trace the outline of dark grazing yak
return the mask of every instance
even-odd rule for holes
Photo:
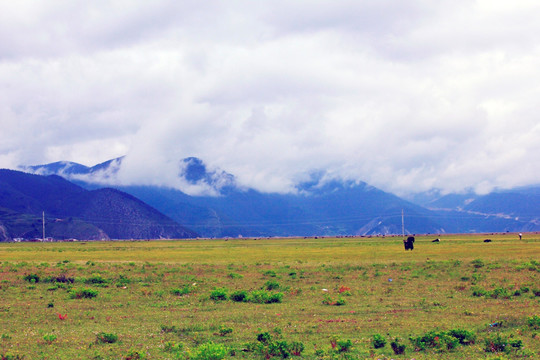
[[[413,250],[414,248],[414,243],[415,239],[414,236],[409,236],[405,241],[404,239],[404,244],[405,250]]]

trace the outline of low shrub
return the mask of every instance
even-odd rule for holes
[[[511,335],[510,337],[502,336],[501,334],[497,334],[485,339],[484,350],[486,352],[500,352],[509,353],[512,349],[512,348],[517,350],[523,348],[523,343],[521,339],[513,339]]]
[[[107,284],[108,282],[109,281],[105,279],[99,274],[93,274],[93,275],[85,280],[83,281],[87,284]]]
[[[471,288],[473,297],[474,296],[477,297],[487,296],[485,295],[488,294],[488,292],[484,289],[478,286],[475,286]]]
[[[164,344],[164,349],[166,352],[179,353],[183,352],[184,350],[184,344],[182,343],[177,343],[170,341],[169,341]]]
[[[283,293],[273,293],[272,295],[271,293],[266,303],[281,303],[282,301],[283,295],[284,297]]]
[[[143,360],[147,359],[146,354],[143,350],[130,350],[124,359],[125,360]]]
[[[337,351],[341,353],[344,352],[348,352],[351,350],[352,346],[352,342],[349,338],[348,340],[337,340],[336,344],[337,346]]]
[[[533,327],[532,328],[537,330],[540,329],[540,316],[536,315],[534,315],[532,316],[527,318],[527,323],[529,327]]]
[[[240,274],[232,272],[228,274],[228,277],[232,279],[242,279],[244,276]]]
[[[233,329],[224,325],[222,325],[219,328],[219,332],[217,333],[221,336],[225,336],[232,333],[233,331]]]
[[[476,259],[471,262],[471,264],[472,264],[474,268],[481,268],[485,266],[484,262],[482,262],[484,261],[480,259]]]
[[[454,337],[458,339],[459,343],[463,345],[467,345],[474,344],[476,339],[476,335],[472,332],[467,330],[459,329],[453,329],[448,332],[449,335]]]
[[[57,336],[53,334],[47,334],[43,336],[43,340],[49,344],[49,345],[53,343],[57,338]]]
[[[251,292],[249,299],[250,302],[261,304],[278,303],[282,303],[283,293],[273,293],[263,290],[256,290]]]
[[[189,294],[191,291],[191,287],[188,285],[186,285],[181,288],[173,288],[171,291],[172,294],[176,296],[181,296]]]
[[[447,332],[441,331],[431,331],[422,336],[410,339],[412,344],[420,351],[426,350],[428,348],[436,348],[440,350],[450,350],[455,349],[459,344],[464,345],[475,344],[476,336],[473,332],[461,329],[453,329]]]
[[[337,300],[334,300],[330,295],[326,294],[323,299],[322,303],[326,305],[337,306],[341,306],[346,305],[346,302],[340,295]]]
[[[33,284],[34,283],[38,283],[40,281],[40,277],[36,274],[29,274],[25,276],[24,277],[23,279],[28,282]]]
[[[496,299],[502,298],[503,299],[507,299],[511,298],[511,295],[508,289],[502,288],[496,288],[490,292],[489,293],[489,297]]]
[[[213,290],[210,295],[210,299],[217,301],[223,301],[228,299],[228,293],[227,289],[223,288],[219,288]]]
[[[98,291],[91,289],[87,288],[83,288],[81,289],[76,289],[72,290],[68,293],[70,298],[73,299],[94,298],[98,296]]]
[[[236,302],[248,302],[249,300],[249,295],[247,291],[243,290],[238,290],[240,291],[236,291],[231,294],[230,299]]]
[[[276,281],[274,280],[270,280],[266,282],[265,285],[266,290],[273,290],[278,289],[280,288],[280,284]]]
[[[301,354],[304,350],[304,343],[295,341],[291,343],[289,347],[291,354],[295,356],[301,356]]]
[[[126,275],[121,274],[118,279],[116,283],[116,287],[124,287],[130,284],[131,284],[132,280],[125,276]]]
[[[430,348],[437,347],[439,344],[439,340],[443,333],[438,332],[434,331],[431,331],[421,336],[414,338],[410,338],[411,343],[415,346],[417,350],[427,350],[425,349]]]
[[[374,334],[372,340],[372,344],[375,349],[383,348],[386,344],[387,341],[386,340],[383,335],[378,334]]]
[[[262,342],[260,343],[266,344],[270,343],[272,340],[272,335],[268,332],[265,332],[257,334],[257,341]]]
[[[99,343],[109,343],[109,344],[117,342],[118,338],[118,336],[112,333],[109,333],[101,332],[96,335],[96,342]]]
[[[216,344],[212,342],[207,342],[209,343],[201,344],[194,352],[193,359],[198,360],[219,360],[227,358],[229,354],[229,352],[226,346],[222,344]]]
[[[268,270],[264,272],[263,275],[269,277],[276,277],[277,275],[275,271],[273,270]]]

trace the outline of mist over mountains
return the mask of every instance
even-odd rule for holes
[[[59,162],[50,164],[24,167],[24,171],[46,175],[54,174],[62,176],[87,189],[97,189],[105,184],[132,195],[153,207],[183,226],[205,237],[270,236],[302,236],[402,234],[402,211],[405,213],[405,233],[450,233],[536,231],[540,230],[540,189],[536,187],[493,193],[482,196],[474,194],[455,194],[441,195],[436,192],[418,194],[410,202],[362,182],[344,181],[327,178],[325,173],[312,174],[310,181],[298,184],[295,192],[287,194],[265,193],[238,186],[233,175],[219,169],[209,170],[201,159],[190,157],[178,162],[178,182],[182,189],[152,185],[138,185],[122,184],[117,176],[122,167],[123,158],[114,159],[92,167],[87,167],[73,162]]]

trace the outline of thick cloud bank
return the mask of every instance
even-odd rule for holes
[[[0,3],[0,168],[65,160],[91,165],[127,154],[118,178],[126,183],[175,184],[179,160],[193,155],[236,176],[238,183],[265,191],[287,192],[315,171],[326,171],[328,176],[362,181],[401,194],[437,188],[447,192],[474,189],[480,192],[540,182],[540,38],[540,5],[534,1],[368,1],[115,1],[108,2],[24,0]]]

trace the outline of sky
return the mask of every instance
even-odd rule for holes
[[[316,0],[146,1],[0,0],[0,167],[13,168],[65,160],[91,166],[119,156],[126,156],[118,175],[122,183],[173,186],[181,158],[196,156],[212,167],[235,175],[239,184],[267,192],[288,192],[315,173],[325,172],[327,178],[361,181],[399,195],[438,189],[444,193],[474,190],[478,193],[540,183],[540,5],[539,1],[465,0],[418,1],[362,0]]]

